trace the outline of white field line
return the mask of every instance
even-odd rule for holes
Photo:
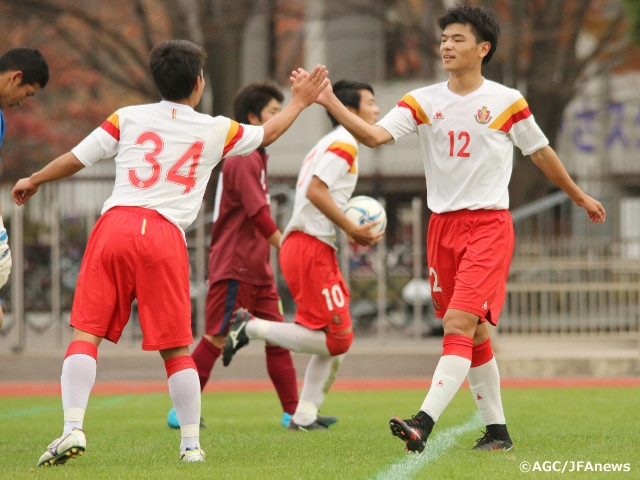
[[[449,449],[460,435],[475,429],[482,428],[483,426],[477,411],[471,418],[464,423],[447,429],[438,433],[434,436],[430,436],[426,444],[425,450],[421,454],[409,453],[400,460],[391,465],[385,470],[370,478],[373,480],[410,480],[429,463],[437,459]],[[400,447],[400,441],[398,443]]]

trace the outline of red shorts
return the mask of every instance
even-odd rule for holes
[[[427,235],[427,253],[433,302],[437,317],[442,318],[449,308],[456,309],[478,315],[481,320],[496,325],[506,297],[506,286],[514,245],[514,234],[512,218],[508,210],[462,210],[462,211],[431,215]]]
[[[257,317],[262,319],[283,322],[284,319],[281,300],[274,284],[266,285],[254,285],[236,280],[231,279],[214,282],[209,286],[206,304],[206,318],[205,333],[209,335],[227,335],[230,323],[233,319],[233,313],[239,308],[244,308]]]
[[[301,232],[292,232],[285,239],[280,250],[279,259],[281,269],[297,307],[295,322],[313,330],[323,329],[327,332],[338,333],[350,329],[352,324],[349,309],[350,294],[338,265],[335,249],[314,237]]]
[[[116,207],[109,210],[98,219],[88,241],[78,278],[71,315],[71,325],[80,330],[117,343],[129,319],[133,300],[137,298],[140,325],[143,335],[142,350],[159,350],[190,345],[193,341],[191,327],[191,309],[189,279],[189,265],[185,241],[179,229],[156,211],[137,207]]]

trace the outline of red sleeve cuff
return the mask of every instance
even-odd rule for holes
[[[256,213],[251,219],[256,227],[264,237],[268,239],[271,235],[277,231],[277,226],[273,220],[270,213],[270,209],[269,205],[266,205]]]

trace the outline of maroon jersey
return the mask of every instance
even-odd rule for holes
[[[213,221],[209,261],[209,283],[225,279],[233,279],[257,285],[266,285],[274,282],[273,272],[270,263],[270,244],[256,227],[251,219],[255,215],[270,202],[267,181],[267,166],[268,156],[264,150],[259,149],[247,156],[233,156],[224,160],[217,187]]]

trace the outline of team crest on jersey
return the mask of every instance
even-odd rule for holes
[[[477,112],[476,116],[474,117],[477,122],[481,124],[485,124],[489,122],[492,118],[489,111],[486,106],[482,106]]]

